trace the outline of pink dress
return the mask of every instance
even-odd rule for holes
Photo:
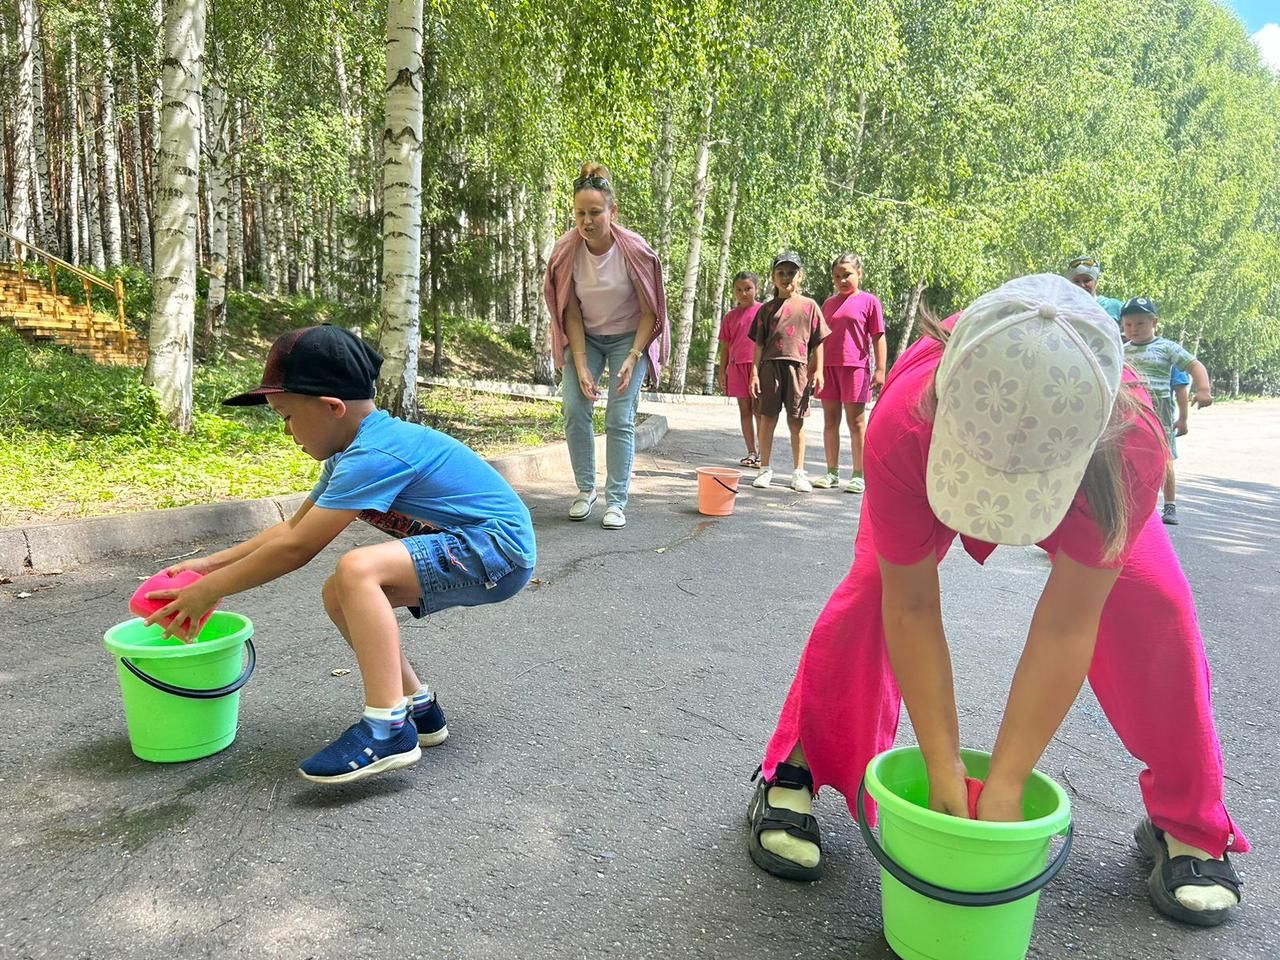
[[[725,372],[727,397],[749,398],[750,373],[754,358],[755,345],[748,335],[761,304],[757,302],[745,307],[736,307],[727,312],[721,322],[719,340],[727,346]]]
[[[917,563],[932,550],[941,561],[957,535],[934,517],[927,500],[924,476],[932,423],[917,416],[919,397],[930,385],[943,351],[940,342],[926,338],[913,345],[894,365],[867,430],[865,492],[851,569],[827,602],[809,638],[762,764],[767,779],[800,742],[817,788],[828,784],[843,794],[850,806],[869,760],[894,744],[902,700],[887,657],[881,614],[881,580],[877,555],[894,564]],[[1106,715],[1128,750],[1147,766],[1138,779],[1153,824],[1177,838],[1219,857],[1224,850],[1246,852],[1250,846],[1228,816],[1223,799],[1223,762],[1210,702],[1210,677],[1189,585],[1154,507],[1167,453],[1156,418],[1144,414],[1128,430],[1121,449],[1132,519],[1119,577],[1103,609],[1089,681]],[[1040,546],[1052,555],[1061,549],[1078,562],[1101,567],[1101,536],[1081,493],[1060,525]],[[961,536],[963,548],[981,564],[996,547]]]

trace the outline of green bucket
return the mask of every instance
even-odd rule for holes
[[[216,610],[190,645],[175,638],[165,639],[160,625],[147,626],[137,617],[108,629],[104,636],[104,646],[115,656],[131,749],[138,758],[155,762],[178,762],[202,758],[222,750],[234,740],[237,726],[240,688],[249,680],[255,665],[251,620],[242,615]],[[242,670],[242,655],[247,652],[248,659]]]
[[[889,945],[902,960],[1023,960],[1029,948],[1040,890],[1066,863],[1072,837],[1069,797],[1052,779],[1034,770],[1024,789],[1024,822],[998,823],[959,818],[928,810],[928,777],[919,748],[909,747],[884,752],[871,760],[855,802],[863,839],[881,866],[883,926]],[[991,755],[977,751],[961,751],[969,777],[986,779]],[[864,809],[866,792],[879,803],[879,843],[871,832]],[[1056,859],[1046,867],[1052,837],[1066,836]]]

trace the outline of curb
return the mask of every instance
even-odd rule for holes
[[[0,574],[11,577],[28,573],[50,573],[120,555],[172,549],[207,540],[252,535],[291,516],[306,497],[304,493],[269,498],[157,510],[24,527],[0,528]],[[562,442],[488,461],[513,486],[572,475],[567,445]],[[636,450],[651,449],[665,436],[669,427],[664,416],[650,415],[636,429]],[[603,459],[605,437],[597,437],[597,457]]]
[[[448,387],[486,393],[495,393],[532,399],[560,400],[559,387],[510,381],[474,380],[462,378],[430,377],[419,376],[418,380],[419,386]],[[641,391],[639,397],[643,402],[683,405],[731,406],[737,404],[734,398],[715,395],[691,394],[676,394],[648,391]]]

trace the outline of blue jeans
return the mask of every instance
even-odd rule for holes
[[[478,606],[508,600],[526,586],[532,577],[533,570],[515,566],[494,548],[482,549],[450,533],[442,532],[412,536],[402,540],[414,564],[419,583],[420,597],[418,605],[407,608],[416,619],[456,606]]]
[[[638,359],[625,394],[617,390],[617,372],[625,361],[634,343],[634,335],[629,333],[597,337],[588,333],[585,337],[586,360],[591,374],[598,381],[607,361],[609,369],[609,387],[606,414],[606,456],[607,478],[605,489],[606,504],[626,508],[635,448],[635,416],[642,384],[648,370],[648,356]],[[578,489],[584,493],[596,488],[595,438],[592,421],[593,404],[583,395],[570,352],[566,349],[562,383],[563,408],[567,443]]]

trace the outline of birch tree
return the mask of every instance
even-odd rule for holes
[[[207,86],[205,120],[205,158],[207,162],[209,208],[208,281],[205,318],[205,337],[210,350],[216,355],[220,352],[226,322],[226,283],[228,263],[228,215],[231,163],[228,154],[228,117],[225,93],[215,70],[211,69]]]
[[[198,212],[199,133],[201,124],[201,89],[206,17],[205,0],[166,0],[164,11],[164,41],[160,145],[155,196],[155,269],[146,380],[157,392],[161,409],[176,429],[189,433],[192,413],[192,376],[196,291],[196,235]]]
[[[31,219],[32,201],[31,194],[33,147],[33,49],[35,41],[35,0],[17,0],[17,81],[14,100],[13,137],[13,158],[9,173],[12,189],[9,211],[8,229],[12,234],[25,240],[32,240]]]
[[[421,237],[421,191],[423,100],[423,0],[388,0],[387,23],[386,98],[383,140],[383,243],[379,346],[385,360],[377,388],[382,406],[394,415],[417,420],[417,377],[420,325],[418,297]]]
[[[121,213],[118,180],[119,158],[116,139],[115,100],[113,77],[114,61],[107,7],[104,2],[102,9],[103,66],[100,81],[100,99],[103,175],[102,180],[102,226],[105,261],[107,268],[119,266],[123,262]]]
[[[715,391],[717,347],[725,299],[734,221],[738,199],[738,175],[735,169],[732,177],[726,201],[713,299],[711,303],[712,321],[708,352],[703,374],[703,393],[709,396]]]
[[[691,217],[680,312],[670,374],[669,389],[676,393],[684,393],[686,385],[688,356],[695,318],[697,283],[701,261],[702,237],[709,184],[707,178],[711,122],[714,105],[712,96],[707,93],[701,110],[699,134],[695,152],[695,163],[691,194]]]
[[[33,144],[36,180],[35,198],[37,203],[40,246],[52,252],[60,252],[57,225],[57,212],[53,199],[46,129],[45,90],[43,56],[43,28],[41,20],[37,14],[32,50],[33,82]]]

